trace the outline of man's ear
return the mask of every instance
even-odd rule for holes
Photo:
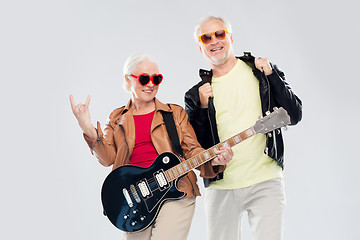
[[[200,43],[198,46],[201,53],[203,53],[202,48],[200,45]]]
[[[230,36],[231,44],[233,44],[233,35],[231,34]]]

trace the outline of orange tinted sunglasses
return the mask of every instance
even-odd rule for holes
[[[218,40],[223,40],[225,39],[228,32],[226,29],[222,29],[211,33],[207,33],[200,36],[199,37],[199,42],[202,42],[204,44],[209,44],[211,41],[213,36]]]

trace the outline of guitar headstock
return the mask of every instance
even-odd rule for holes
[[[284,108],[280,107],[281,108],[274,108],[274,111],[267,115],[268,116],[262,117],[260,118],[253,127],[254,131],[257,133],[262,133],[264,134],[271,131],[281,127],[283,127],[290,124],[290,118],[287,112]]]

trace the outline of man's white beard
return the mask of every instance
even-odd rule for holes
[[[216,57],[206,54],[205,54],[208,59],[210,60],[211,64],[218,66],[223,64],[229,59],[230,55],[230,54],[232,51],[232,45],[230,45],[226,53],[219,59],[216,58]]]
[[[214,58],[216,57],[210,56],[209,55],[209,59],[213,65],[217,65],[216,66],[224,64],[226,60],[226,54],[223,54],[225,55],[221,58],[219,59]]]

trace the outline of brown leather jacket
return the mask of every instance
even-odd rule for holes
[[[83,135],[88,144],[92,153],[98,158],[100,163],[105,166],[109,166],[113,165],[112,169],[131,163],[129,160],[135,145],[135,126],[131,110],[130,109],[131,99],[127,106],[115,109],[109,116],[109,122],[107,123],[103,133],[101,130],[99,121],[97,124],[98,140],[91,140],[88,136]],[[197,141],[194,131],[188,120],[187,114],[181,106],[170,104],[170,108],[167,104],[164,104],[155,98],[155,112],[151,127],[151,136],[152,142],[158,154],[165,152],[173,152],[168,134],[160,111],[168,111],[173,113],[174,120],[185,159],[191,158],[204,150]],[[196,183],[197,181],[195,173],[192,171],[185,176],[181,178],[178,184],[179,190],[187,193],[187,197],[199,196],[200,192]],[[208,162],[199,167],[201,177],[208,178],[216,177],[217,172],[224,171],[224,166],[213,166]]]

